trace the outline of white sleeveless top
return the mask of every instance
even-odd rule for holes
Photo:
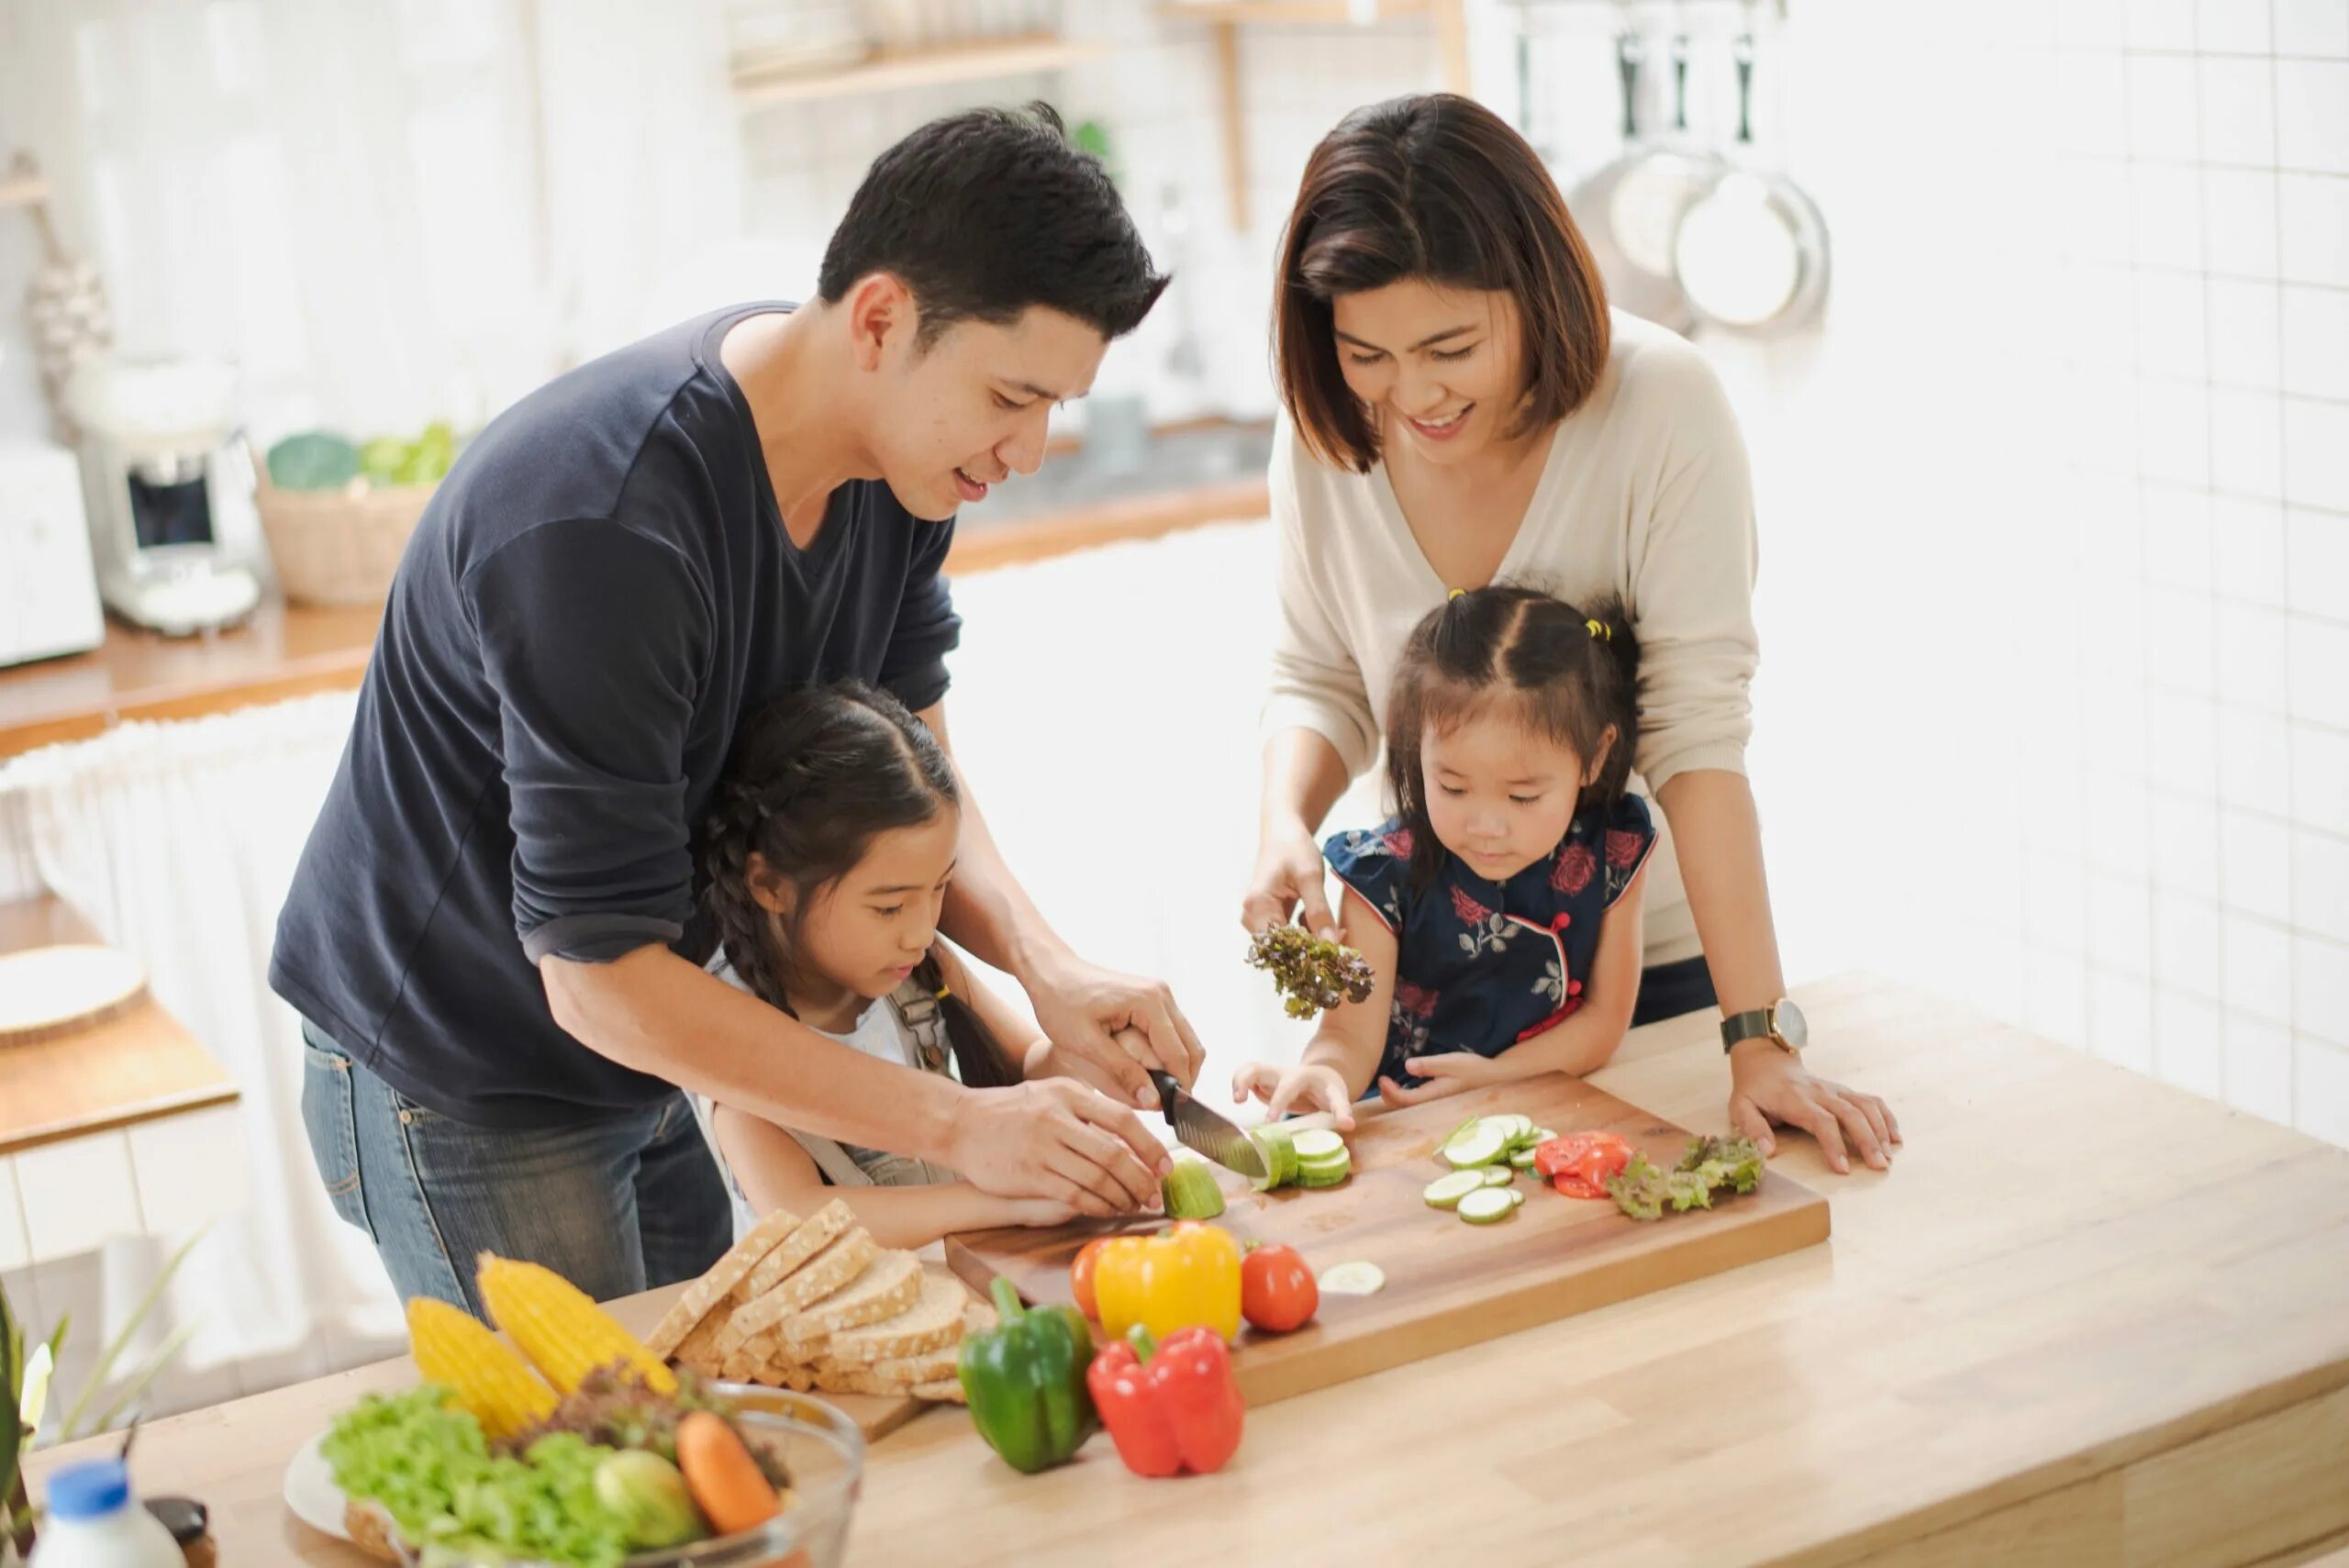
[[[918,983],[910,980],[887,997],[871,1004],[849,1032],[815,1031],[894,1066],[958,1078],[937,999]],[[904,1154],[848,1144],[786,1128],[834,1186],[928,1184],[959,1179],[952,1170]],[[715,1135],[712,1101],[697,1095],[691,1096],[696,1118],[723,1174],[733,1202],[737,1239],[758,1223]],[[711,973],[739,989],[749,990],[721,955],[711,964]]]

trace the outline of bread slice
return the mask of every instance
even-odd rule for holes
[[[968,1403],[967,1395],[958,1378],[917,1385],[910,1391],[916,1397],[934,1402]]]
[[[949,1377],[911,1385],[874,1377],[868,1373],[818,1373],[815,1376],[814,1386],[817,1392],[864,1395],[887,1398],[913,1397],[935,1401],[966,1402],[958,1378]]]
[[[783,1320],[774,1331],[785,1349],[808,1347],[835,1332],[873,1324],[906,1312],[918,1300],[924,1273],[919,1259],[910,1251],[890,1251],[882,1252],[861,1276],[841,1289],[810,1303],[805,1309]]]
[[[741,1304],[730,1295],[684,1339],[670,1359],[703,1376],[718,1376],[724,1358],[715,1352],[716,1343],[733,1310]]]
[[[802,1224],[800,1217],[780,1208],[746,1233],[711,1269],[686,1287],[645,1340],[646,1347],[657,1358],[665,1360],[676,1351],[685,1340],[751,1274],[751,1270]]]
[[[869,1363],[845,1363],[829,1358],[817,1363],[817,1373],[871,1377],[887,1385],[908,1387],[914,1385],[955,1377],[961,1347],[959,1340],[938,1349],[911,1357],[885,1359]]]
[[[853,1225],[853,1214],[843,1201],[834,1198],[794,1229],[754,1267],[742,1284],[741,1296],[746,1302],[762,1299]]]
[[[832,1333],[825,1342],[824,1356],[841,1366],[868,1365],[878,1361],[919,1355],[958,1342],[963,1330],[965,1309],[971,1299],[967,1287],[950,1273],[924,1270],[920,1291],[914,1305],[892,1318]]]
[[[730,1357],[753,1340],[813,1302],[850,1284],[869,1268],[878,1251],[869,1234],[859,1227],[844,1232],[789,1276],[763,1295],[755,1295],[731,1315],[712,1349],[722,1358]]]

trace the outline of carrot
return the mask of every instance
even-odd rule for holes
[[[730,1535],[763,1524],[781,1511],[778,1497],[742,1440],[722,1418],[708,1411],[693,1411],[685,1417],[676,1429],[677,1462],[692,1496],[718,1535]]]

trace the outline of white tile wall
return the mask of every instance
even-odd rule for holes
[[[2082,870],[2034,864],[2015,879],[2027,934],[2076,929],[2080,957],[2052,948],[2030,965],[2025,1020],[2182,1086],[2349,1143],[2349,0],[2085,0],[2058,8],[2055,48],[2033,44],[2070,101],[2044,111],[2059,156],[2043,176],[2066,214],[2055,228],[2054,361],[2067,416],[2054,427],[2065,476],[2052,492],[2083,549],[2070,568],[2078,660],[2049,666],[2072,690],[2039,706],[2079,717],[2068,742],[2060,724],[2032,724],[2027,777],[2083,779]],[[2117,483],[2112,420],[2079,400],[2127,409],[2133,492]],[[2042,832],[2032,855],[2062,854]]]

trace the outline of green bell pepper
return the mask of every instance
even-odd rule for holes
[[[1018,1472],[1033,1473],[1068,1461],[1098,1427],[1098,1418],[1085,1383],[1093,1348],[1088,1327],[1074,1307],[1025,1309],[1009,1281],[998,1278],[992,1290],[1001,1320],[996,1329],[964,1337],[958,1356],[958,1374],[976,1429],[992,1449]]]

